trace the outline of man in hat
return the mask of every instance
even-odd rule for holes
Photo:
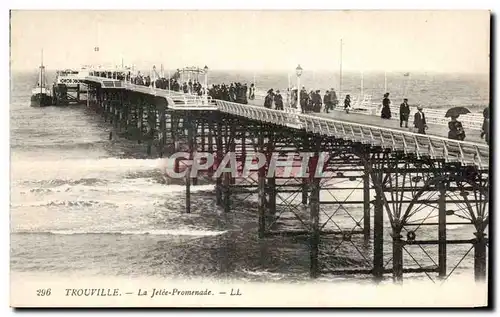
[[[339,101],[338,101],[336,93],[334,89],[335,88],[331,88],[330,93],[331,110],[332,110],[337,106]]]
[[[323,102],[325,111],[327,113],[329,113],[329,110],[331,106],[330,91],[328,90],[327,89],[323,98]]]
[[[417,133],[422,134],[426,134],[425,130],[427,129],[426,118],[425,120],[425,115],[423,112],[423,107],[419,105],[417,108],[419,112],[415,113],[414,120],[414,126],[417,131]]]
[[[283,99],[281,95],[279,90],[277,90],[275,96],[274,94],[274,99],[275,109],[278,110],[284,110],[283,103]]]
[[[403,122],[405,122],[405,128],[408,128],[408,121],[410,113],[410,108],[408,104],[408,99],[406,98],[404,98],[404,100],[402,104],[400,106],[400,127],[403,127]]]
[[[309,97],[307,92],[304,86],[303,86],[302,90],[301,90],[299,95],[300,97],[300,105],[302,113],[306,113],[308,110]]]

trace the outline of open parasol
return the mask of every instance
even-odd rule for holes
[[[453,107],[455,108],[451,108],[446,112],[445,117],[457,117],[460,115],[471,113],[467,108],[463,107]]]

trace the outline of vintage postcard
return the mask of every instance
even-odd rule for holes
[[[10,306],[15,307],[483,307],[488,306],[490,165],[490,11],[459,11],[209,10],[91,11],[11,10],[10,15],[10,148],[11,152],[10,217]]]

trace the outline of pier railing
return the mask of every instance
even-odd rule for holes
[[[349,112],[375,116],[380,116],[381,112],[381,103],[372,102],[370,95],[364,95],[363,98],[358,98],[357,96],[353,95],[351,99],[351,104],[352,108]],[[428,123],[447,126],[449,121],[445,116],[447,110],[438,109],[424,108],[424,112],[426,115],[426,119]],[[476,130],[482,130],[483,118],[482,113],[471,113],[460,116],[460,120],[465,128]],[[399,120],[399,105],[393,105],[390,107],[393,120]],[[340,97],[337,107],[332,110],[339,111],[344,111],[343,102],[343,97]],[[414,114],[418,111],[416,106],[410,106],[410,115],[409,119],[412,123]],[[264,100],[266,94],[261,92],[255,94],[257,98]]]
[[[482,169],[488,169],[489,159],[489,146],[463,141],[451,140],[435,136],[418,134],[404,131],[360,124],[296,113],[295,111],[283,111],[219,100],[216,100],[217,108],[221,111],[232,114],[270,123],[304,129],[310,132],[380,147],[403,152],[407,154],[414,153],[418,158],[429,157],[433,159],[442,159],[447,162],[458,162],[464,165],[475,165]]]
[[[187,95],[193,97],[187,97],[186,107],[193,107],[191,100],[196,99],[194,95],[157,88],[152,85],[150,86],[136,85],[126,81],[121,81],[116,79],[96,76],[88,76],[85,78],[101,83],[102,86],[106,88],[121,88],[126,85],[131,85],[139,87],[144,87],[158,91],[168,91],[170,95],[174,95],[177,99]],[[368,115],[380,116],[381,107],[380,104],[373,102],[366,96],[361,100],[357,100],[354,95],[352,100],[353,108],[350,112]],[[424,111],[426,115],[427,122],[432,124],[443,125],[448,125],[449,119],[445,117],[446,110],[426,108]],[[482,130],[483,118],[481,113],[471,113],[466,115],[461,115],[461,122],[465,128],[476,130]],[[399,106],[393,105],[391,106],[392,120],[399,120]],[[416,107],[410,107],[410,115],[409,120],[412,121],[412,118],[417,111]],[[339,98],[339,105],[333,110],[338,111],[344,111],[342,104],[342,98]],[[263,100],[266,95],[261,92],[256,92],[256,97]],[[205,98],[196,96],[198,102],[204,103]],[[286,89],[282,90],[286,92]]]
[[[138,85],[127,82],[124,82],[124,87],[132,91],[134,91],[161,97],[166,98],[169,104],[169,108],[176,109],[182,109],[186,110],[191,109],[210,109],[215,111],[216,107],[212,101],[211,97],[200,96],[162,89],[149,86]]]

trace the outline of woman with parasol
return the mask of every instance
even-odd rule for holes
[[[467,114],[471,112],[466,108],[462,107],[456,107],[454,108],[449,109],[445,115],[445,117],[451,117],[451,119],[448,124],[449,130],[448,134],[448,138],[451,139],[463,141],[465,139],[466,135],[463,127],[461,122],[456,119],[462,114]]]

